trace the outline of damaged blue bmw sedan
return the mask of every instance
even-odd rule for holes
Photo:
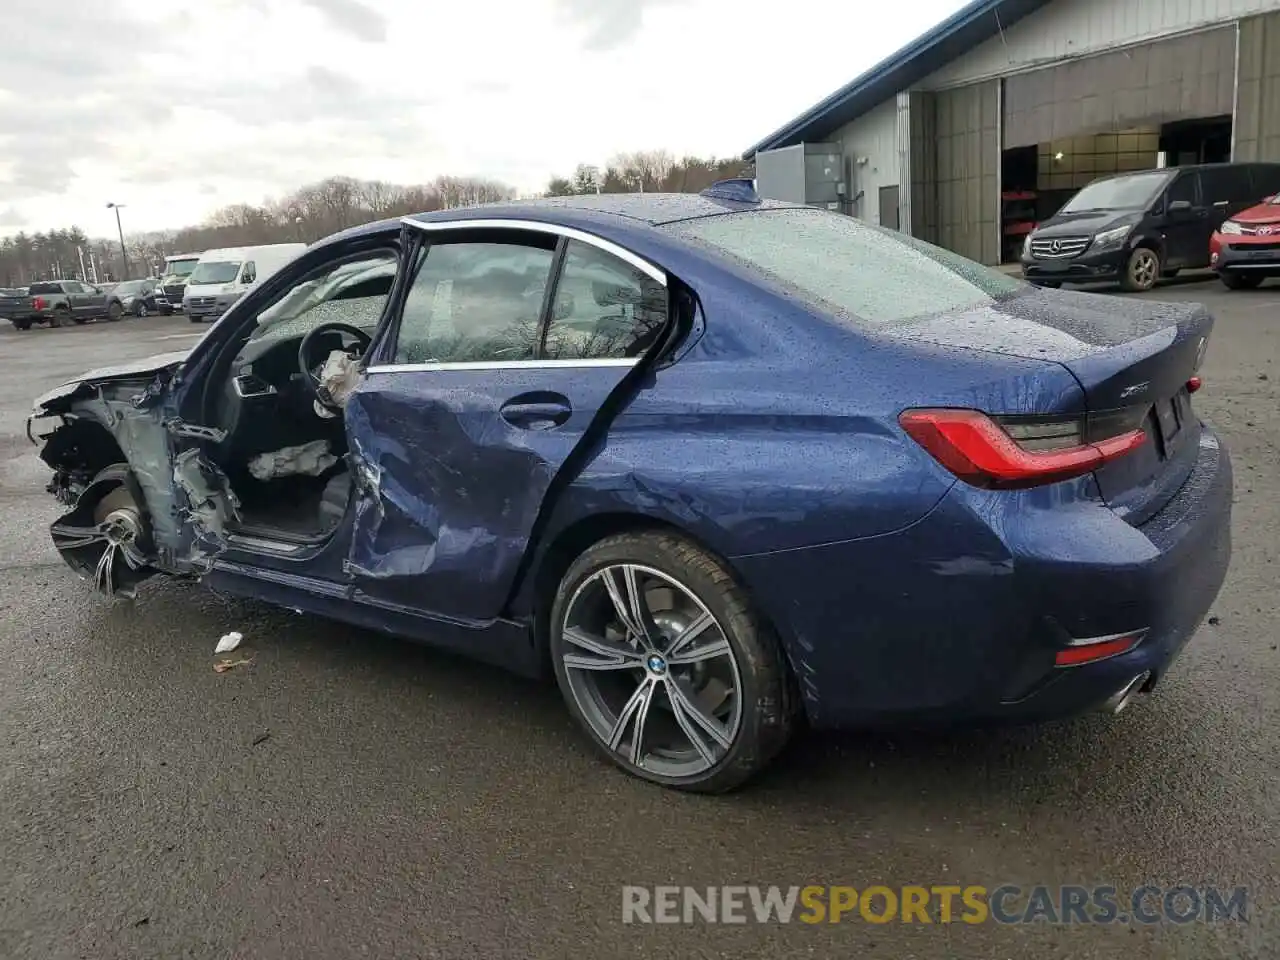
[[[439,645],[527,675],[554,677],[573,716],[603,755],[631,774],[686,791],[724,792],[768,766],[798,727],[1044,720],[1095,709],[1118,710],[1157,683],[1198,626],[1222,586],[1230,555],[1231,468],[1226,450],[1192,408],[1213,320],[1202,307],[1039,290],[932,245],[834,213],[757,198],[749,181],[727,181],[696,195],[589,196],[443,211],[351,229],[312,246],[241,299],[190,352],[88,373],[38,399],[29,428],[53,474],[49,489],[68,509],[51,527],[59,553],[101,592],[127,595],[154,573],[198,578],[211,587]]]

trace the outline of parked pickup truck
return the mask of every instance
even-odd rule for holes
[[[34,324],[45,323],[52,327],[60,327],[72,322],[82,324],[99,317],[118,322],[124,314],[121,298],[97,287],[77,280],[57,280],[31,283],[24,296],[0,296],[0,319],[8,319],[18,330],[28,330]]]

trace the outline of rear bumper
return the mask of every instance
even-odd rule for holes
[[[733,564],[783,636],[811,721],[818,727],[836,727],[1040,721],[1097,709],[1141,674],[1148,690],[1159,681],[1210,609],[1226,576],[1231,550],[1232,471],[1228,453],[1206,427],[1192,474],[1159,513],[1137,528],[1094,499],[990,494],[957,485],[927,518],[893,536],[736,559]],[[1111,659],[1074,667],[1056,668],[1054,658],[1067,639],[1110,636],[1144,628],[1148,633],[1137,647]]]
[[[1022,277],[1032,282],[1077,282],[1081,283],[1115,281],[1121,274],[1130,251],[1125,247],[1101,253],[1090,253],[1087,249],[1085,255],[1072,259],[1052,260],[1022,259]]]

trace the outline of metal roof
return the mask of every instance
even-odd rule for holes
[[[742,156],[749,161],[759,151],[780,148],[807,141],[821,141],[890,97],[918,82],[1031,13],[1047,5],[1051,0],[974,0],[958,12],[747,150]]]

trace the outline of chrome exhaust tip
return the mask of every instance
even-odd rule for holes
[[[1150,672],[1146,671],[1136,676],[1107,700],[1099,710],[1115,715],[1123,711],[1137,695],[1150,676]]]

